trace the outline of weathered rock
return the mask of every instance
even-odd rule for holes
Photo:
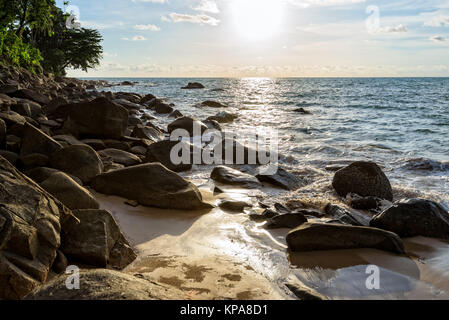
[[[356,226],[362,226],[363,224],[349,212],[343,208],[336,205],[333,205],[329,203],[325,208],[325,213],[333,218],[333,219],[341,221],[343,223]]]
[[[24,117],[17,113],[13,111],[3,111],[5,112],[0,112],[0,119],[1,119],[5,122],[8,127],[17,124],[23,126],[27,121]]]
[[[64,204],[64,205],[73,210],[78,209],[99,209],[99,204],[87,189],[86,189],[81,186],[67,175],[61,172],[56,172],[47,179],[40,183],[41,187],[51,194]]]
[[[55,152],[63,148],[59,143],[49,136],[37,128],[32,125],[28,123],[25,124],[23,132],[22,145],[20,152],[20,156],[25,156],[34,153],[39,153],[47,156],[51,156]]]
[[[111,270],[101,269],[95,270],[81,270],[80,275],[80,283],[82,283],[79,290],[68,290],[66,284],[67,276],[63,275],[38,288],[25,298],[28,300],[110,300],[161,300],[180,299],[184,296],[181,292],[172,293],[169,287],[128,274]]]
[[[206,125],[200,121],[190,117],[183,117],[175,120],[175,121],[168,125],[168,132],[171,133],[176,130],[179,129],[183,129],[187,131],[191,137],[201,135],[208,129]]]
[[[272,175],[264,175],[260,174],[256,175],[257,179],[262,182],[266,182],[279,187],[283,189],[292,191],[297,189],[303,185],[301,179],[297,176],[280,167],[279,166],[276,173]]]
[[[79,261],[93,266],[102,267],[108,266],[119,269],[122,269],[135,260],[137,256],[122,233],[114,218],[108,211],[102,210],[77,210],[72,212],[79,219],[80,223],[72,223],[64,225],[62,231],[62,241],[61,250],[70,260]]]
[[[132,153],[136,155],[138,155],[145,156],[147,152],[147,148],[140,146],[135,146],[130,149],[130,153]]]
[[[354,193],[363,197],[372,196],[391,201],[393,200],[393,196],[391,184],[386,176],[377,164],[370,162],[356,162],[336,172],[332,184],[339,195],[343,197],[350,193]]]
[[[165,103],[157,103],[154,105],[154,109],[157,113],[162,114],[169,114],[173,112],[175,110],[171,106]]]
[[[212,101],[208,100],[201,103],[201,106],[205,107],[218,108],[227,108],[227,106],[218,102],[214,101]]]
[[[204,89],[205,87],[201,83],[195,82],[189,82],[187,86],[180,88],[183,89]]]
[[[253,207],[252,206],[252,205],[244,201],[226,200],[222,200],[224,201],[220,202],[219,207],[224,210],[234,212],[239,212],[239,213],[243,212],[245,208]]]
[[[1,118],[0,121],[0,147],[4,149],[7,132],[7,129],[6,124]]]
[[[208,128],[208,129],[212,130],[216,130],[221,132],[222,131],[222,127],[221,126],[217,121],[213,120],[206,120],[203,122]]]
[[[42,105],[48,104],[51,100],[49,98],[41,94],[29,89],[21,89],[12,94],[12,96],[19,98],[27,99],[38,103]]]
[[[409,199],[396,202],[390,207],[372,219],[369,226],[383,229],[397,233],[400,237],[408,237],[421,236],[433,238],[449,239],[449,213],[439,204],[432,201],[421,199]]]
[[[71,135],[57,135],[52,137],[55,140],[65,147],[73,145],[80,145],[85,144]]]
[[[292,229],[297,227],[307,222],[308,221],[306,217],[301,213],[291,213],[289,214],[285,214],[276,216],[271,218],[265,226],[266,229],[272,229],[287,228]]]
[[[56,258],[52,266],[52,270],[58,274],[62,274],[66,272],[68,265],[68,261],[64,254],[59,250],[58,249]]]
[[[394,233],[374,228],[350,226],[344,225],[332,224],[304,223],[299,227],[292,231],[287,236],[287,243],[290,250],[295,252],[329,250],[355,249],[360,248],[372,248],[401,254],[405,253],[404,245],[399,237]]]
[[[66,120],[64,127],[67,131],[76,135],[87,136],[92,136],[116,139],[124,136],[127,128],[129,115],[128,110],[123,107],[112,102],[105,98],[98,98],[90,102],[85,102],[72,105],[68,105],[65,109]]]
[[[382,199],[375,197],[365,197],[361,198],[355,198],[351,200],[351,207],[358,210],[369,210],[378,209],[381,204]]]
[[[112,101],[119,105],[120,105],[125,108],[129,111],[134,110],[139,110],[143,107],[139,105],[130,101],[123,99],[116,99]]]
[[[193,161],[192,153],[195,147],[191,144],[186,142],[172,141],[166,140],[151,144],[148,148],[145,161],[150,163],[159,162],[167,168],[173,171],[178,172],[189,171],[192,167],[192,159]],[[171,151],[176,152],[174,151],[178,150],[177,156],[182,157],[182,152],[186,152],[188,156],[186,163],[182,163],[176,164],[172,162],[171,155]]]
[[[19,158],[19,156],[17,153],[9,151],[1,150],[0,151],[0,156],[2,156],[3,157],[13,165],[15,165]]]
[[[309,111],[308,111],[301,107],[302,108],[295,109],[294,111],[301,114],[306,115],[308,115],[313,114]]]
[[[136,165],[142,163],[142,161],[140,158],[133,154],[128,152],[116,149],[112,149],[110,148],[108,149],[102,150],[98,152],[98,156],[99,155],[101,159],[110,158],[113,162],[124,165],[125,166],[131,166]]]
[[[169,170],[160,164],[157,163],[153,164],[146,164],[113,171],[100,175],[95,178],[93,183],[94,189],[101,193],[108,195],[117,195],[132,200],[136,200],[142,205],[167,209],[195,210],[212,208],[211,206],[202,202],[202,196],[197,187],[190,183],[174,172]]]
[[[174,110],[169,116],[169,117],[178,118],[183,117],[183,114],[178,110]]]
[[[219,123],[228,123],[232,122],[239,117],[237,115],[226,112],[221,112],[213,116],[211,116],[206,119],[216,121]]]
[[[134,129],[131,135],[131,137],[137,137],[135,138],[145,139],[153,141],[161,141],[164,137],[163,133],[160,131],[152,127],[140,125],[137,125]]]
[[[103,140],[97,139],[85,139],[81,141],[84,144],[88,145],[94,149],[94,150],[98,151],[106,149],[106,146]]]
[[[103,172],[103,164],[97,153],[90,147],[86,145],[74,145],[62,149],[52,154],[50,161],[52,167],[74,176],[80,179],[85,184],[89,183],[95,176]]]
[[[224,184],[241,186],[247,188],[257,188],[261,186],[260,182],[253,176],[231,168],[224,166],[216,166],[213,170],[211,174],[211,178],[216,181]]]
[[[59,107],[66,105],[69,103],[68,100],[63,97],[58,97],[54,99],[53,99],[47,104],[44,107],[44,112],[49,115],[50,114],[54,113]]]
[[[279,213],[270,209],[266,209],[262,214],[250,214],[250,219],[255,221],[259,221],[268,220],[274,217],[279,216]]]
[[[0,184],[2,188],[0,195],[0,299],[20,299],[44,282],[56,256],[56,251],[60,244],[60,232],[61,224],[73,218],[69,209],[64,206],[55,198],[45,191],[31,180],[19,172],[5,159],[0,156]]]
[[[150,101],[157,98],[155,97],[157,96],[151,95],[153,94],[149,94],[145,96],[139,101],[139,104],[143,105]]]
[[[45,167],[41,167],[39,168],[35,168],[25,172],[26,175],[35,182],[39,184],[44,181],[48,179],[49,177],[55,173],[60,172],[59,170],[51,168]]]
[[[45,155],[37,153],[31,153],[33,154],[28,154],[24,156],[21,156],[18,160],[18,166],[20,170],[25,171],[33,169],[39,167],[43,167],[47,165],[49,161],[49,157]]]

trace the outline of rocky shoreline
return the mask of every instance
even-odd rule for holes
[[[366,162],[356,162],[336,170],[332,185],[339,203],[328,203],[322,207],[311,206],[301,199],[293,198],[286,202],[267,205],[262,201],[256,204],[239,199],[219,198],[221,185],[257,190],[267,185],[286,193],[302,187],[302,177],[281,167],[275,174],[261,175],[258,165],[215,166],[211,171],[210,180],[214,182],[213,201],[208,200],[198,186],[179,174],[192,170],[192,165],[172,164],[169,154],[176,143],[168,140],[168,135],[177,129],[185,129],[192,135],[194,126],[200,127],[202,132],[208,129],[219,129],[227,123],[235,120],[235,115],[223,111],[203,121],[182,115],[174,106],[151,94],[143,96],[135,93],[96,91],[111,85],[104,81],[85,81],[34,75],[24,70],[0,67],[0,299],[172,299],[185,298],[185,292],[189,289],[171,281],[160,282],[144,277],[137,268],[125,269],[138,257],[138,252],[129,241],[111,212],[103,210],[95,194],[122,197],[130,208],[137,206],[206,214],[217,207],[230,214],[252,210],[247,219],[265,223],[261,228],[290,230],[286,236],[289,253],[368,248],[385,251],[402,257],[408,255],[403,239],[418,236],[449,240],[449,213],[438,203],[422,199],[396,199],[388,178],[377,164]],[[83,266],[81,274],[82,290],[68,291],[65,286],[65,272],[68,265]],[[320,294],[290,283],[285,286],[299,299],[325,299]],[[173,120],[166,128],[154,123],[156,119],[145,111],[155,111],[155,117],[169,117]],[[237,268],[235,272],[245,274],[248,288],[258,276]],[[221,109],[227,107],[219,102],[205,101],[204,106]],[[282,298],[265,289],[258,298]],[[205,88],[200,83],[189,83],[183,90]],[[309,116],[314,116],[303,109],[298,113]],[[251,151],[245,148],[245,163]],[[234,298],[256,298],[246,294]],[[186,143],[186,148],[192,152],[194,146]],[[232,141],[232,149],[239,142]],[[214,271],[209,271],[212,280]]]

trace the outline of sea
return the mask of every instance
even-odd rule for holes
[[[335,170],[357,160],[375,161],[382,168],[392,183],[396,201],[402,198],[421,197],[437,201],[449,209],[449,78],[240,78],[200,78],[100,78],[118,86],[97,89],[118,92],[134,92],[144,95],[150,93],[171,103],[186,116],[193,116],[201,121],[223,110],[238,115],[237,121],[223,126],[229,131],[242,132],[270,128],[277,130],[279,139],[279,152],[282,156],[281,165],[297,173],[307,181],[306,186],[297,192],[297,196],[320,197],[333,192],[330,183]],[[221,109],[198,106],[202,101],[215,100],[229,107]],[[189,82],[200,82],[206,87],[201,90],[181,90]],[[166,125],[174,119],[163,116],[160,125]],[[296,112],[297,108],[303,108],[312,114],[307,115]],[[119,86],[124,81],[136,82],[134,86]]]

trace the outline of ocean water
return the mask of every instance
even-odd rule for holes
[[[172,104],[185,115],[190,115],[202,120],[221,111],[233,112],[239,116],[235,123],[223,126],[228,130],[239,132],[251,131],[257,128],[277,128],[279,136],[279,152],[284,156],[282,164],[304,176],[309,184],[296,193],[310,197],[332,192],[330,185],[333,173],[325,168],[342,166],[357,160],[370,160],[379,164],[392,182],[396,199],[407,197],[422,197],[436,200],[449,208],[449,78],[326,78],[276,79],[258,78],[236,79],[205,79],[139,78],[121,79],[106,79],[113,83],[119,83],[126,80],[138,82],[135,86],[115,86],[103,90],[133,92],[144,94],[152,93]],[[214,100],[230,106],[224,110],[194,106],[206,100]],[[194,81],[201,82],[207,88],[203,90],[181,90],[182,86]],[[293,111],[301,107],[309,111],[312,115],[303,115]],[[174,119],[163,118],[159,121],[164,125]]]

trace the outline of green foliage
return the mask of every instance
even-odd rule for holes
[[[0,54],[1,60],[5,61],[12,65],[19,67],[23,67],[31,71],[36,72],[40,72],[41,68],[40,63],[43,59],[38,49],[31,46],[31,45],[24,43],[20,37],[16,35],[13,31],[2,28],[0,31]]]

